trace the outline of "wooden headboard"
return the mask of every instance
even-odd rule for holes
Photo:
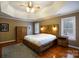
[[[58,24],[55,24],[51,25],[41,25],[40,29],[40,33],[44,33],[51,34],[58,36],[59,34],[59,25]],[[56,31],[52,29],[54,28],[52,27],[56,27]]]

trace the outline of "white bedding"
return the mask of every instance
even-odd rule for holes
[[[38,46],[40,46],[50,42],[56,39],[56,36],[55,35],[47,34],[38,34],[36,35],[28,35],[24,37],[24,39],[29,41],[34,44]]]

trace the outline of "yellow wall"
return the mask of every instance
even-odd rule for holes
[[[2,41],[15,40],[15,27],[18,26],[27,26],[27,22],[19,21],[11,19],[0,18],[0,23],[8,23],[9,25],[9,32],[0,32],[0,43]]]
[[[75,13],[74,13],[66,15],[59,17],[54,18],[50,18],[46,20],[40,22],[40,25],[46,25],[55,24],[59,24],[59,35],[61,32],[61,25],[60,27],[61,22],[61,18],[72,16],[76,16],[76,39],[77,37],[76,41],[69,41],[69,45],[78,46],[79,46],[79,12]]]
[[[49,25],[54,24],[59,24],[60,22],[60,21],[59,17],[55,17],[57,18],[51,18],[40,22],[40,25],[48,25],[51,24]]]

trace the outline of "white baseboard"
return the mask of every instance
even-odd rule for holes
[[[73,46],[71,45],[67,45],[70,47],[74,48],[79,49],[79,47]]]
[[[0,42],[0,44],[11,42],[16,41],[14,40],[8,40],[10,41],[6,41]]]

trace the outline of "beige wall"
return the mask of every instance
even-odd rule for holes
[[[10,19],[0,18],[0,23],[8,23],[9,25],[9,32],[0,32],[0,43],[2,41],[15,40],[15,27],[18,26],[27,26],[27,22],[19,21]]]
[[[63,16],[61,18],[73,16],[76,16],[76,40],[74,41],[69,41],[69,45],[76,46],[78,46],[79,48],[79,12],[75,13]]]
[[[18,26],[27,26],[28,22],[19,21],[10,19],[0,18],[0,23],[8,23],[9,25],[9,32],[0,32],[0,43],[2,41],[15,40],[15,27]],[[59,24],[60,25],[60,22],[61,18],[66,17],[72,16],[76,16],[76,24],[77,25],[76,28],[77,26],[76,31],[77,36],[76,34],[77,38],[76,41],[69,41],[69,44],[75,46],[79,46],[79,12],[77,13],[75,13],[67,15],[60,17],[52,18],[45,20],[41,22],[40,21],[40,25],[44,25],[55,24]],[[61,28],[59,31],[59,34],[60,32]],[[58,27],[60,28],[60,26]]]
[[[60,22],[59,17],[55,17],[57,18],[51,18],[40,22],[40,25],[48,25],[51,24],[49,25],[54,24],[59,24]]]
[[[39,23],[42,25],[44,25],[55,24],[59,24],[59,28],[60,28],[59,31],[59,35],[61,31],[61,26],[60,26],[61,22],[61,18],[72,16],[76,16],[76,35],[77,33],[76,38],[77,38],[76,41],[69,41],[69,45],[78,46],[79,48],[79,12],[71,14],[68,15],[65,15],[60,17],[52,18],[45,20]]]

